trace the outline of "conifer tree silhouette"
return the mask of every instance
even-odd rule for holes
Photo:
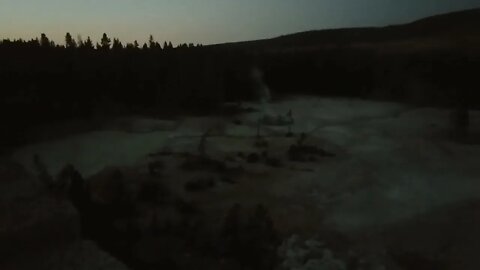
[[[45,33],[42,33],[40,39],[40,46],[46,48],[51,46],[50,40],[48,38]]]
[[[71,34],[67,32],[65,38],[65,44],[66,48],[71,49],[76,48],[77,46],[76,41],[72,38]]]
[[[101,49],[105,50],[109,50],[110,48],[111,43],[111,39],[109,38],[108,37],[106,33],[104,33],[101,40],[100,47]]]

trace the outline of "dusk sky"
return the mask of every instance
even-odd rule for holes
[[[192,42],[206,44],[274,37],[279,35],[308,30],[345,27],[376,26],[409,22],[430,15],[471,8],[480,7],[480,0],[0,0],[0,38],[19,38],[28,39],[39,36],[43,32],[57,42],[63,43],[65,33],[69,32],[75,37],[80,34],[83,38],[90,36],[97,42],[103,32],[126,42],[137,40],[144,43],[150,33],[159,41],[170,40],[174,43]]]

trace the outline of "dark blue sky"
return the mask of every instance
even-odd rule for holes
[[[122,41],[145,41],[151,32],[158,41],[169,40],[175,42],[192,42],[205,44],[273,37],[283,34],[315,29],[366,26],[376,26],[403,23],[431,15],[469,8],[480,7],[480,0],[0,0],[0,38],[22,38],[27,39],[37,36],[43,32],[58,42],[63,42],[63,37],[68,30],[73,35],[90,36],[96,41],[104,31],[111,36],[119,37]]]

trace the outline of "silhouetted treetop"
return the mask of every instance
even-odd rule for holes
[[[13,47],[24,47],[26,46],[31,47],[54,48],[59,49],[63,48],[71,50],[76,49],[80,49],[84,50],[87,49],[108,50],[112,49],[116,51],[120,51],[123,49],[139,49],[159,52],[165,50],[171,50],[177,48],[185,49],[188,48],[198,48],[203,46],[200,44],[188,43],[182,43],[174,46],[171,41],[165,41],[162,45],[154,39],[153,35],[150,35],[148,41],[141,46],[137,40],[132,43],[125,43],[125,45],[117,38],[113,38],[113,42],[105,32],[99,42],[95,42],[88,36],[86,40],[83,40],[79,34],[75,40],[70,32],[67,32],[64,39],[65,45],[57,45],[47,37],[46,33],[42,33],[39,38],[32,39],[28,41],[21,39],[12,40],[8,39],[0,40],[0,45],[6,46],[7,45]]]
[[[51,47],[51,45],[50,41],[44,32],[43,34],[42,32],[40,39],[40,46],[43,47],[48,48],[46,47]]]
[[[155,41],[153,35],[150,35],[149,38],[149,42],[148,40],[149,46],[149,48],[152,49],[155,47]]]
[[[84,42],[82,47],[86,49],[94,49],[94,46],[92,41],[90,37],[88,36],[86,41]]]
[[[111,41],[110,37],[109,39],[106,33],[104,33],[101,40],[100,44],[100,48],[106,50],[110,49]]]
[[[62,48],[71,50],[76,49],[81,49],[83,50],[88,49],[107,50],[114,49],[117,51],[124,49],[139,49],[140,47],[144,50],[156,51],[159,52],[165,50],[171,50],[177,48],[195,48],[202,47],[202,44],[186,43],[182,43],[174,46],[171,41],[165,41],[162,45],[154,39],[153,35],[150,35],[148,41],[141,46],[137,40],[132,43],[123,43],[117,38],[113,38],[113,41],[105,32],[99,42],[94,42],[89,36],[84,41],[80,35],[75,39],[70,32],[66,32],[64,39],[65,45],[56,45],[53,41],[49,39],[45,33],[41,33],[40,38],[35,38],[27,41],[22,39],[17,39],[13,40],[7,39],[0,40],[0,45],[14,47],[36,47],[49,48],[62,49]]]
[[[116,38],[114,38],[113,41],[112,49],[118,51],[118,50],[122,50],[123,48],[123,46],[120,40]]]
[[[65,38],[65,44],[66,48],[72,49],[70,48],[76,48],[77,46],[76,41],[72,38],[71,34],[67,32]]]

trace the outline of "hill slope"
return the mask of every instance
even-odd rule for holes
[[[279,49],[324,46],[325,44],[336,45],[347,45],[359,43],[377,43],[394,42],[419,39],[443,39],[458,39],[463,37],[480,42],[480,8],[469,10],[456,12],[429,17],[407,24],[382,27],[350,28],[308,31],[281,36],[277,38],[212,45],[216,47],[244,49]]]

